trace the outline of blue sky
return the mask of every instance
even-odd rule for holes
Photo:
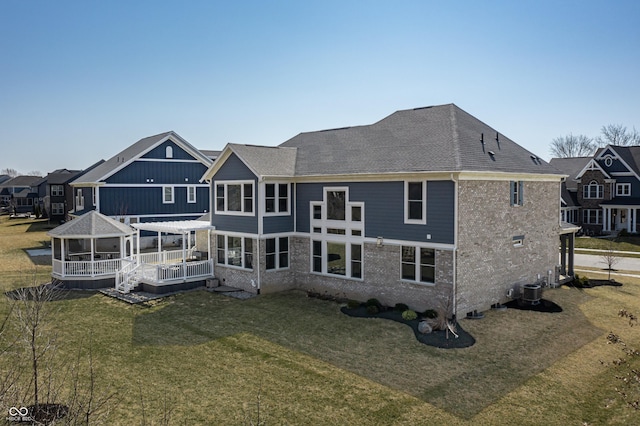
[[[636,1],[333,1],[131,1],[1,0],[0,5],[0,168],[47,172],[58,168],[83,169],[102,158],[107,159],[141,138],[172,129],[200,149],[222,149],[227,142],[267,145],[277,145],[301,132],[373,123],[397,110],[452,102],[545,159],[552,138],[570,133],[596,136],[603,124],[619,123],[640,129],[640,3]]]

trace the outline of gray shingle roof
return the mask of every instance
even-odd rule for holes
[[[295,176],[316,175],[448,171],[487,171],[546,174],[559,174],[549,164],[484,123],[452,104],[399,111],[371,125],[314,132],[302,133],[279,146],[297,148]]]
[[[593,157],[571,157],[569,158],[554,158],[550,160],[550,165],[563,174],[569,175],[566,181],[566,186],[570,191],[577,191],[577,184],[576,179],[577,176],[592,158]]]
[[[109,159],[75,179],[71,184],[85,184],[98,183],[105,177],[128,161],[137,157],[142,153],[149,149],[167,137],[172,136],[176,142],[180,142],[194,153],[200,155],[206,162],[207,167],[211,164],[212,160],[207,157],[173,131],[167,132],[141,139]]]
[[[254,172],[257,176],[282,177],[289,177],[294,176],[296,160],[296,149],[287,147],[275,147],[248,145],[231,144],[227,146],[240,157]]]
[[[103,215],[96,211],[91,211],[83,215],[59,226],[48,232],[51,237],[75,238],[104,237],[113,237],[131,235],[135,233],[133,229],[127,225]]]

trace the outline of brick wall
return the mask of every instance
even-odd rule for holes
[[[507,301],[506,292],[514,286],[535,282],[539,273],[543,278],[558,264],[559,228],[559,194],[560,182],[546,182],[524,181],[524,206],[510,206],[510,190],[509,181],[459,181],[459,224],[457,270],[457,293],[458,317],[462,317],[468,312],[475,310],[483,311],[489,309],[492,304]],[[524,235],[523,247],[513,247],[513,237]]]

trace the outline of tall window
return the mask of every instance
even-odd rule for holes
[[[254,194],[252,181],[242,182],[231,181],[229,182],[217,182],[215,186],[216,188],[216,213],[221,213],[243,215],[249,215],[253,213],[253,200]]]
[[[510,181],[510,206],[523,206],[523,190],[524,185],[523,181]]]
[[[401,255],[401,278],[404,280],[414,281],[424,283],[434,283],[435,275],[435,249],[407,246],[402,246]]]
[[[278,238],[265,239],[266,265],[266,269],[269,270],[289,268],[289,237],[280,237]]]
[[[311,226],[313,235],[311,246],[312,257],[311,262],[311,270],[316,273],[360,279],[363,277],[362,260],[364,229],[364,203],[350,201],[348,187],[326,187],[324,191],[324,198],[322,202],[315,201],[310,203]]]
[[[405,223],[409,223],[426,224],[426,182],[422,181],[411,182],[407,181],[405,184]]]
[[[289,184],[283,183],[267,183],[265,186],[265,213],[289,213]]]
[[[163,195],[163,204],[170,204],[174,203],[174,187],[172,186],[164,186],[162,187]]]
[[[196,187],[194,186],[188,186],[187,189],[187,202],[190,203],[196,203]]]
[[[245,269],[252,269],[253,247],[253,240],[249,238],[221,235],[217,235],[216,241],[217,249],[216,247],[217,254],[216,259],[217,263],[221,265],[232,266]]]
[[[165,157],[169,159],[172,158],[173,158],[173,150],[172,146],[167,146],[165,150]]]
[[[583,198],[588,199],[603,199],[603,185],[594,180],[593,180],[587,185],[583,186]]]
[[[77,189],[76,196],[76,210],[83,210],[84,208],[84,198],[83,194],[82,189]]]

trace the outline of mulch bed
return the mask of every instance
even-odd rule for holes
[[[503,305],[506,306],[510,309],[516,309],[533,311],[537,312],[554,313],[562,312],[563,310],[560,306],[553,302],[545,299],[540,299],[539,303],[534,305],[530,303],[524,302],[518,299],[507,302]]]
[[[618,282],[613,279],[609,280],[599,279],[590,279],[586,282],[580,282],[577,280],[571,281],[573,282],[566,284],[569,286],[579,288],[592,288],[598,286],[612,286],[619,287],[623,285],[622,283]]]
[[[472,346],[475,342],[475,338],[468,333],[456,322],[456,328],[457,338],[450,332],[435,330],[427,334],[419,333],[418,326],[420,319],[412,320],[406,320],[402,318],[402,313],[396,310],[389,309],[375,314],[369,314],[363,304],[359,307],[354,309],[342,306],[341,311],[345,314],[353,317],[368,318],[380,318],[394,321],[408,325],[414,332],[416,339],[420,342],[427,345],[443,349],[464,348]]]

